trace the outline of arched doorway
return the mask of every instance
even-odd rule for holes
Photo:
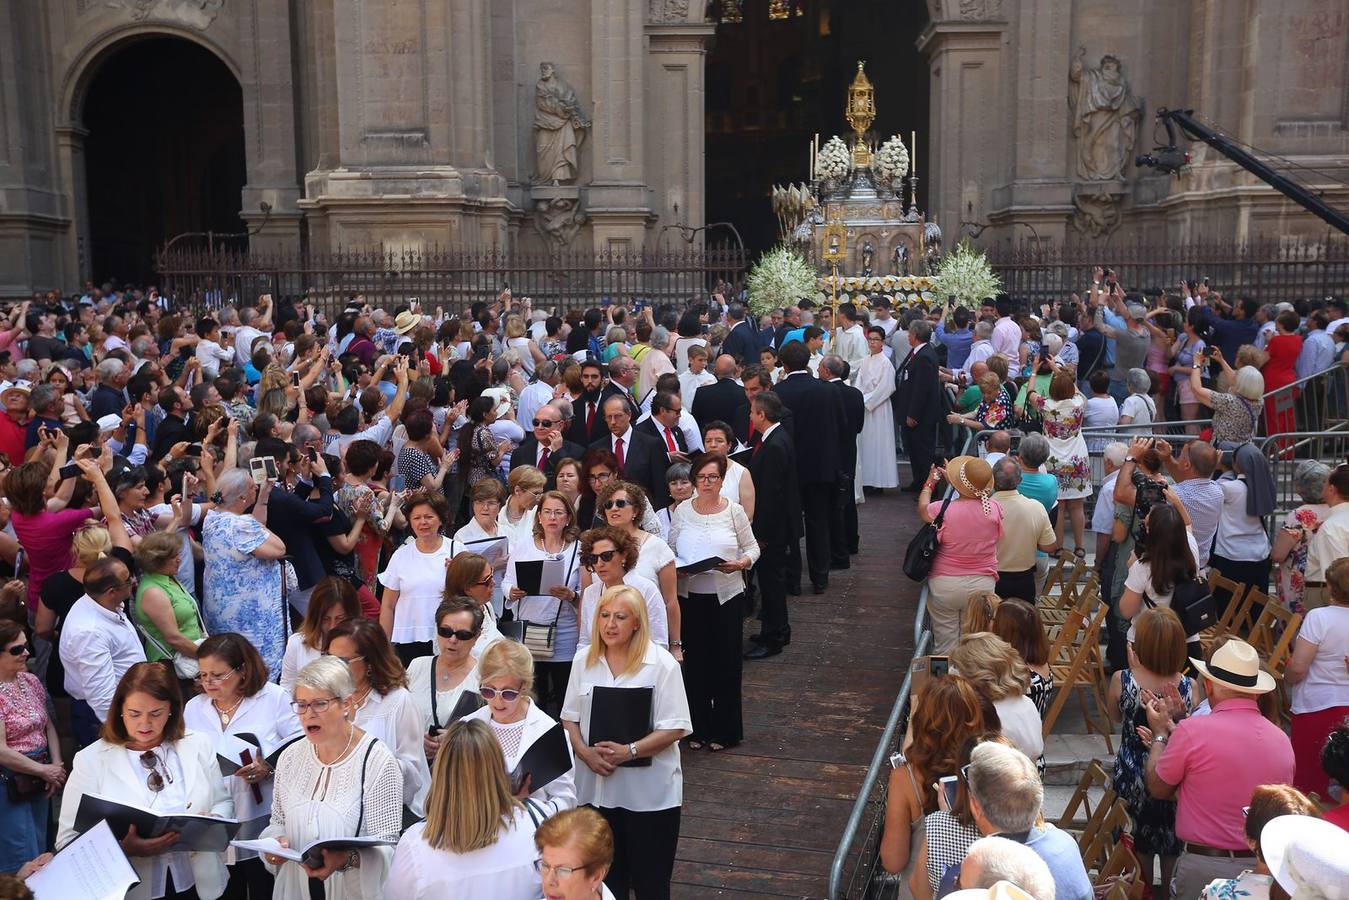
[[[925,4],[892,0],[712,0],[710,10],[720,21],[706,62],[706,205],[708,221],[734,222],[752,253],[775,244],[779,227],[768,197],[772,185],[808,181],[808,144],[817,131],[823,144],[832,134],[850,134],[843,114],[847,88],[861,59],[877,93],[878,116],[871,129],[879,142],[894,134],[918,133],[920,148],[926,146],[929,99],[929,66],[914,44],[928,20]],[[919,154],[919,206],[924,208],[926,160]]]
[[[84,140],[91,270],[95,280],[142,284],[153,280],[154,251],[173,235],[194,231],[242,232],[245,226],[239,215],[246,174],[242,89],[231,70],[211,51],[192,41],[168,35],[133,39],[114,48],[97,66],[84,92],[80,119],[88,133]]]

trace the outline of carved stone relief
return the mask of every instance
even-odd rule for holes
[[[1080,233],[1093,238],[1104,237],[1116,229],[1121,224],[1120,195],[1106,192],[1096,194],[1080,193],[1074,199],[1076,209],[1071,220],[1072,227]]]
[[[224,6],[225,0],[105,0],[105,6],[129,11],[134,21],[142,21],[152,16],[161,19],[174,20],[203,31],[210,26]]]
[[[578,195],[558,195],[550,197],[536,197],[534,201],[534,221],[536,229],[554,251],[561,251],[570,244],[587,218]]]
[[[648,0],[648,21],[655,23],[678,22],[686,21],[689,13],[689,0]]]

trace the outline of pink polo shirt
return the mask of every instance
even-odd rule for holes
[[[985,515],[980,501],[957,496],[948,506],[938,535],[939,548],[934,558],[931,576],[996,576],[998,569],[996,548],[1002,533],[1003,509],[997,501],[990,501],[990,515]],[[941,510],[942,502],[936,501],[929,505],[930,514],[935,518]]]
[[[1249,805],[1255,787],[1264,784],[1292,783],[1296,766],[1290,741],[1283,731],[1261,716],[1255,699],[1239,698],[1222,701],[1208,716],[1186,718],[1174,730],[1156,766],[1156,774],[1166,783],[1178,786],[1176,832],[1180,839],[1222,849],[1247,851],[1242,808]]]

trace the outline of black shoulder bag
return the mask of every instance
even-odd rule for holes
[[[952,499],[953,492],[944,499],[938,514],[933,522],[924,524],[912,538],[906,550],[903,562],[903,570],[905,575],[914,581],[923,582],[929,577],[939,545],[939,531],[944,520],[944,514]]]

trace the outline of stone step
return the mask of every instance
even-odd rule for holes
[[[1043,781],[1047,788],[1052,785],[1057,786],[1076,787],[1087,767],[1093,759],[1099,760],[1108,772],[1113,768],[1114,754],[1107,747],[1104,739],[1098,734],[1054,733],[1045,739],[1045,769]],[[1117,742],[1117,738],[1112,736],[1112,746]]]

